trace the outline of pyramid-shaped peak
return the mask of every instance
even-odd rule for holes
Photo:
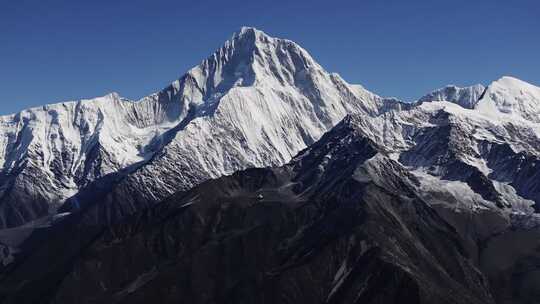
[[[289,85],[298,86],[302,83],[309,86],[311,75],[327,74],[302,47],[289,40],[271,37],[254,27],[242,27],[239,31],[235,32],[231,39],[227,40],[223,46],[217,50],[200,64],[189,71],[187,77],[180,81],[191,81],[197,90],[201,92],[201,97],[204,101],[217,93],[222,94],[234,87],[252,86],[261,84],[270,85]],[[179,82],[175,88],[179,88],[183,85]]]

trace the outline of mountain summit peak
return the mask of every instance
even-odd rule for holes
[[[259,34],[266,35],[263,31],[256,29],[258,28],[247,26],[242,26],[238,31],[234,33],[234,36],[241,36],[246,35]]]
[[[187,79],[195,84],[195,89],[200,92],[200,99],[205,100],[217,94],[221,95],[234,87],[244,87],[264,85],[298,86],[300,82],[307,83],[305,78],[314,73],[319,74],[327,74],[304,49],[290,40],[271,37],[265,33],[253,27],[243,27],[233,34],[231,39],[227,40],[222,47],[218,49],[210,56],[187,73]]]
[[[224,47],[236,45],[238,46],[241,45],[244,47],[252,48],[252,49],[264,44],[268,44],[278,39],[269,36],[264,32],[253,27],[243,26],[238,31],[234,32],[231,38],[225,43]]]

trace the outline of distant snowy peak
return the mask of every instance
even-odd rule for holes
[[[437,101],[446,101],[454,103],[468,109],[473,109],[481,97],[485,90],[484,86],[480,84],[475,85],[466,87],[459,87],[452,85],[447,86],[443,88],[435,90],[419,99],[418,103]]]
[[[445,101],[457,104],[464,108],[473,109],[491,117],[502,117],[506,120],[526,120],[533,123],[540,123],[540,87],[538,87],[513,77],[505,76],[491,83],[487,88],[479,84],[463,88],[451,85],[445,87],[434,91],[424,96],[418,100],[417,104],[421,104],[426,102]]]
[[[489,85],[482,99],[478,104],[476,108],[485,113],[498,114],[502,113],[512,117],[524,119],[534,123],[540,123],[540,87],[538,87],[513,77],[505,76]]]

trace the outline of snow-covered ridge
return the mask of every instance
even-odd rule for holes
[[[42,151],[42,164],[46,167],[50,164],[55,153],[65,151],[80,156],[75,162],[71,163],[70,172],[76,171],[85,159],[85,152],[93,147],[97,143],[111,153],[119,166],[125,166],[143,159],[148,151],[144,151],[143,147],[147,145],[152,138],[174,125],[177,120],[170,115],[170,110],[156,100],[145,99],[139,102],[134,102],[121,98],[117,93],[112,93],[105,96],[92,99],[61,103],[28,109],[16,114],[0,117],[0,138],[4,140],[0,148],[0,165],[4,166],[3,170],[9,170],[13,167],[22,155],[13,155],[10,149],[24,148],[23,153],[33,148]]]
[[[540,123],[540,87],[538,87],[513,77],[505,76],[491,84],[487,89],[483,97],[475,108],[485,113],[502,113],[510,119],[523,119],[535,123]]]
[[[472,86],[466,87],[458,87],[454,85],[450,85],[440,89],[435,90],[426,95],[422,97],[417,101],[418,103],[438,101],[446,101],[455,103],[465,108],[472,109],[474,108],[481,97],[485,90],[484,86],[480,84],[477,84]]]
[[[506,117],[506,120],[512,119],[525,120],[535,123],[540,123],[540,87],[531,84],[510,76],[504,76],[485,87],[479,84],[467,87],[459,87],[451,85],[433,91],[419,99],[416,104],[431,102],[445,101],[457,104],[466,109],[474,109],[488,116],[494,117]]]

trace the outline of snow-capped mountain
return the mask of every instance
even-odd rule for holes
[[[328,73],[303,49],[292,41],[271,37],[254,28],[242,28],[215,53],[162,91],[134,102],[112,94],[100,98],[63,103],[26,110],[18,114],[0,118],[0,164],[2,168],[0,182],[0,227],[17,226],[54,212],[69,198],[93,182],[111,174],[123,177],[112,193],[111,202],[115,201],[115,192],[123,196],[119,213],[128,213],[137,209],[139,205],[157,201],[179,190],[185,190],[205,180],[250,167],[276,166],[286,162],[299,151],[312,143],[349,113],[376,115],[400,104],[382,98],[356,85],[350,85],[337,75]]]
[[[472,86],[463,88],[452,85],[447,86],[429,93],[418,100],[418,103],[426,102],[441,101],[446,101],[455,103],[465,108],[473,109],[482,96],[485,90],[485,86],[478,84]]]
[[[484,97],[480,100],[475,108],[484,113],[490,113],[494,112],[501,115],[507,120],[513,120],[517,122],[524,120],[535,123],[540,123],[540,88],[515,78],[506,76],[491,84],[487,89]]]

